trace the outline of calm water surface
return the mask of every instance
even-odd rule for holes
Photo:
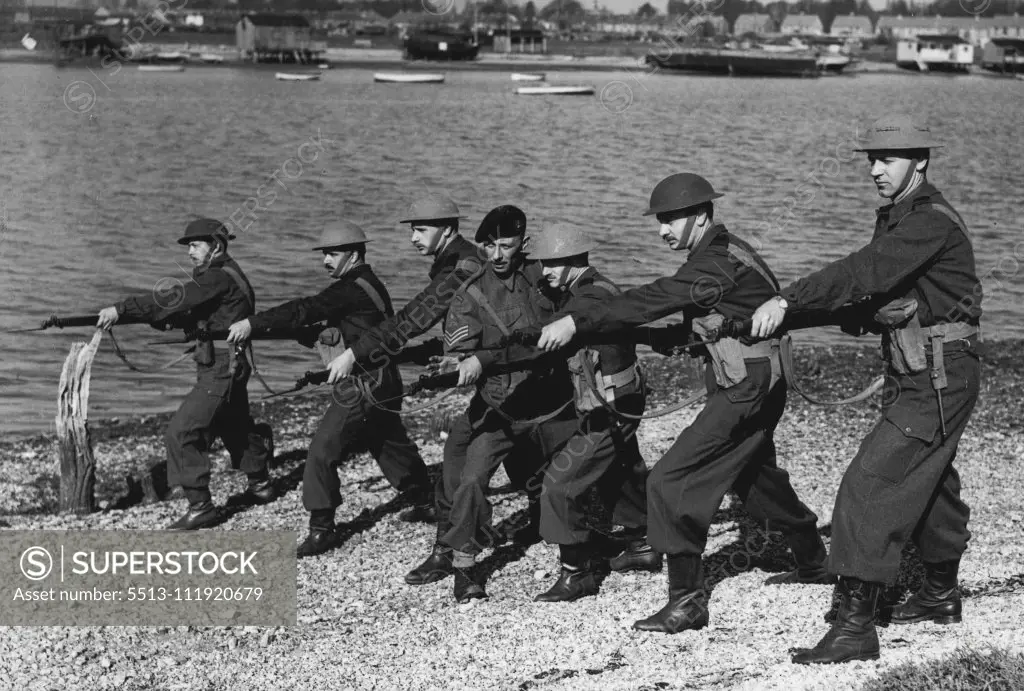
[[[605,89],[603,98],[517,98],[506,73],[451,72],[442,86],[373,84],[370,70],[333,70],[312,84],[279,82],[263,70],[193,69],[177,74],[0,64],[0,266],[0,329],[31,325],[53,312],[92,312],[129,293],[150,291],[160,279],[186,280],[187,258],[175,240],[192,213],[226,219],[263,184],[264,206],[230,249],[255,284],[260,308],[327,286],[318,255],[309,250],[326,220],[342,217],[361,222],[373,238],[368,258],[400,306],[424,284],[428,261],[415,253],[397,219],[410,198],[427,191],[445,190],[464,208],[470,233],[492,206],[511,202],[524,208],[534,228],[560,219],[586,225],[603,242],[592,261],[614,280],[632,285],[674,271],[683,256],[665,251],[650,220],[640,215],[653,185],[665,175],[685,170],[701,173],[727,195],[717,202],[717,216],[741,236],[754,237],[784,283],[866,243],[878,203],[862,154],[850,154],[858,126],[891,109],[920,112],[948,143],[933,159],[930,177],[973,227],[980,274],[986,275],[985,328],[989,337],[1023,337],[1024,292],[1020,278],[1021,238],[1022,82],[975,77],[859,76],[812,80],[762,80],[603,73],[552,73],[551,82],[590,83]],[[51,425],[60,368],[71,341],[90,336],[82,330],[0,338],[0,433],[43,431]],[[139,376],[123,368],[105,344],[93,368],[92,418],[173,409],[194,375],[188,366],[167,375]],[[284,386],[318,362],[309,350],[259,343],[256,350],[272,385]],[[177,352],[170,345],[144,351],[142,344],[157,333],[144,327],[118,330],[136,360],[164,362]],[[803,340],[842,342],[839,336],[826,332],[803,335]]]

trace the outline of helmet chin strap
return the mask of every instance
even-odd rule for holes
[[[683,228],[682,234],[680,238],[679,243],[682,248],[689,249],[691,246],[691,237],[693,233],[693,230],[696,224],[696,215],[692,215],[687,218]]]
[[[902,188],[891,200],[893,204],[900,202],[909,196],[924,182],[925,178],[924,173],[918,170],[916,166],[912,169],[912,173],[905,179],[905,183]]]
[[[357,255],[354,251],[349,253],[348,259],[343,263],[338,266],[338,268],[331,272],[330,276],[335,279],[341,278],[346,273],[353,268],[355,259]]]

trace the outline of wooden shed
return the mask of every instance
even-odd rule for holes
[[[319,61],[326,50],[325,42],[313,40],[312,29],[307,19],[301,15],[287,14],[254,13],[243,15],[236,25],[236,45],[243,59],[250,59],[254,62],[308,62]]]

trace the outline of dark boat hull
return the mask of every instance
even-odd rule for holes
[[[450,37],[412,36],[404,42],[406,58],[416,60],[447,61],[467,61],[476,59],[479,51],[479,46],[458,38]]]
[[[926,72],[933,72],[959,74],[965,74],[969,73],[969,66],[967,65],[948,63],[926,63],[927,68]],[[901,68],[911,71],[922,72],[917,62],[903,61],[896,64]]]
[[[647,56],[647,63],[663,69],[675,71],[712,74],[729,74],[743,76],[817,77],[819,73],[817,61],[813,56],[804,57],[746,54],[741,51],[693,51],[673,53],[666,56],[651,54]]]

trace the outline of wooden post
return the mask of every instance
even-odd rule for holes
[[[58,411],[55,422],[61,473],[59,509],[61,513],[87,514],[95,511],[95,460],[93,455],[87,421],[87,410],[92,363],[103,335],[102,331],[97,330],[90,343],[75,342],[64,364],[60,380],[58,395]]]

